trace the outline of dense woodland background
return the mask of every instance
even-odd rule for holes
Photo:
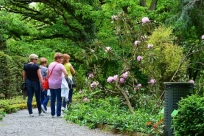
[[[7,98],[17,95],[20,91],[20,86],[22,82],[21,72],[24,63],[28,62],[28,58],[29,54],[34,53],[42,57],[47,57],[50,63],[53,59],[53,53],[58,52],[70,54],[72,63],[77,72],[76,76],[77,90],[84,89],[92,90],[96,88],[90,87],[90,83],[96,83],[96,85],[103,95],[120,95],[124,97],[130,108],[137,103],[134,100],[137,84],[142,84],[142,88],[145,94],[156,94],[156,98],[162,97],[163,87],[163,82],[170,82],[181,81],[187,82],[191,80],[197,81],[197,92],[202,94],[203,74],[203,42],[202,37],[204,29],[203,21],[203,4],[202,0],[130,0],[62,0],[35,0],[31,1],[23,0],[1,0],[0,3],[0,65],[0,84],[1,88],[0,93]],[[107,77],[116,75],[120,76],[127,71],[131,73],[125,83],[127,85],[116,83],[107,83]],[[156,82],[153,88],[147,83],[153,78]],[[151,22],[145,23],[141,22],[143,17],[148,17]],[[153,48],[151,51],[145,47],[149,44],[153,44]],[[133,44],[136,40],[142,41],[138,47]],[[136,61],[139,55],[143,56],[141,63]],[[106,47],[110,47],[112,52],[105,52]],[[94,78],[88,78],[90,73],[94,74]],[[127,91],[133,95],[127,95]]]

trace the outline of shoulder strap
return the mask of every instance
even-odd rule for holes
[[[48,74],[48,79],[51,75],[53,70],[58,63],[56,63],[54,67],[52,69],[49,75]]]

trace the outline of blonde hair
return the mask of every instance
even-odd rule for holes
[[[35,54],[31,54],[29,57],[30,60],[38,59],[38,56]]]
[[[55,60],[63,58],[63,54],[58,52],[54,54],[54,60]]]
[[[63,64],[64,64],[69,62],[70,56],[67,54],[63,54],[63,59],[64,57]]]
[[[42,57],[41,59],[40,57],[40,65],[46,64],[48,61],[46,58]]]

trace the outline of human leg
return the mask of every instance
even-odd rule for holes
[[[49,96],[47,96],[47,90],[45,90],[43,91],[44,95],[44,99],[43,103],[42,103],[46,111],[47,111],[47,105],[49,100]]]
[[[28,98],[27,101],[27,105],[29,114],[33,114],[32,109],[32,101],[34,93],[32,86],[32,81],[31,81],[27,79],[26,81],[27,91]]]
[[[51,109],[51,115],[54,116],[55,114],[55,108],[56,94],[56,89],[50,89],[51,97],[51,101],[50,105]]]
[[[72,87],[69,91],[69,98],[68,103],[71,103],[72,101],[73,89]]]
[[[62,101],[61,92],[61,88],[57,89],[56,89],[57,103],[57,112],[56,110],[57,116],[61,116],[61,107]]]
[[[40,94],[41,90],[40,87],[40,83],[38,82],[33,82],[33,86],[35,94],[37,105],[38,111],[40,115],[41,113],[41,107]]]

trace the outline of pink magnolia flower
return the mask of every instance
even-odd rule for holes
[[[79,94],[82,94],[82,90],[81,91],[80,89]]]
[[[94,83],[93,81],[90,85],[91,88],[93,88],[97,87],[98,83],[94,81]]]
[[[134,44],[136,46],[140,44],[140,41],[135,41]]]
[[[190,83],[194,83],[194,80],[189,80]]]
[[[138,56],[137,59],[137,61],[141,61],[143,58],[142,56]]]
[[[127,78],[129,73],[129,71],[128,71],[122,74],[123,79],[124,78]]]
[[[89,102],[90,100],[86,97],[82,100],[85,102]]]
[[[142,86],[142,84],[138,84],[134,89],[135,91],[140,89]]]
[[[109,78],[108,76],[107,82],[112,83],[110,82],[114,81],[114,77],[110,76]]]
[[[114,75],[113,77],[113,81],[116,81],[118,77],[118,75]]]
[[[117,15],[113,15],[112,18],[112,20],[118,20],[118,16]]]
[[[89,73],[89,78],[93,78],[94,76],[94,74],[93,73]]]
[[[106,47],[105,51],[106,53],[110,51],[111,49],[111,47]]]
[[[201,39],[204,40],[204,35],[202,35]]]
[[[150,22],[150,21],[148,17],[144,17],[143,19],[142,17],[142,23],[146,23]]]
[[[156,83],[156,80],[155,79],[151,79],[150,82],[152,85]]]
[[[148,44],[147,48],[149,49],[153,47],[153,45],[152,44]]]
[[[138,88],[142,87],[142,84],[138,84],[137,87],[140,87]]]
[[[124,78],[120,78],[119,82],[120,80],[120,83],[124,83],[125,79]]]

